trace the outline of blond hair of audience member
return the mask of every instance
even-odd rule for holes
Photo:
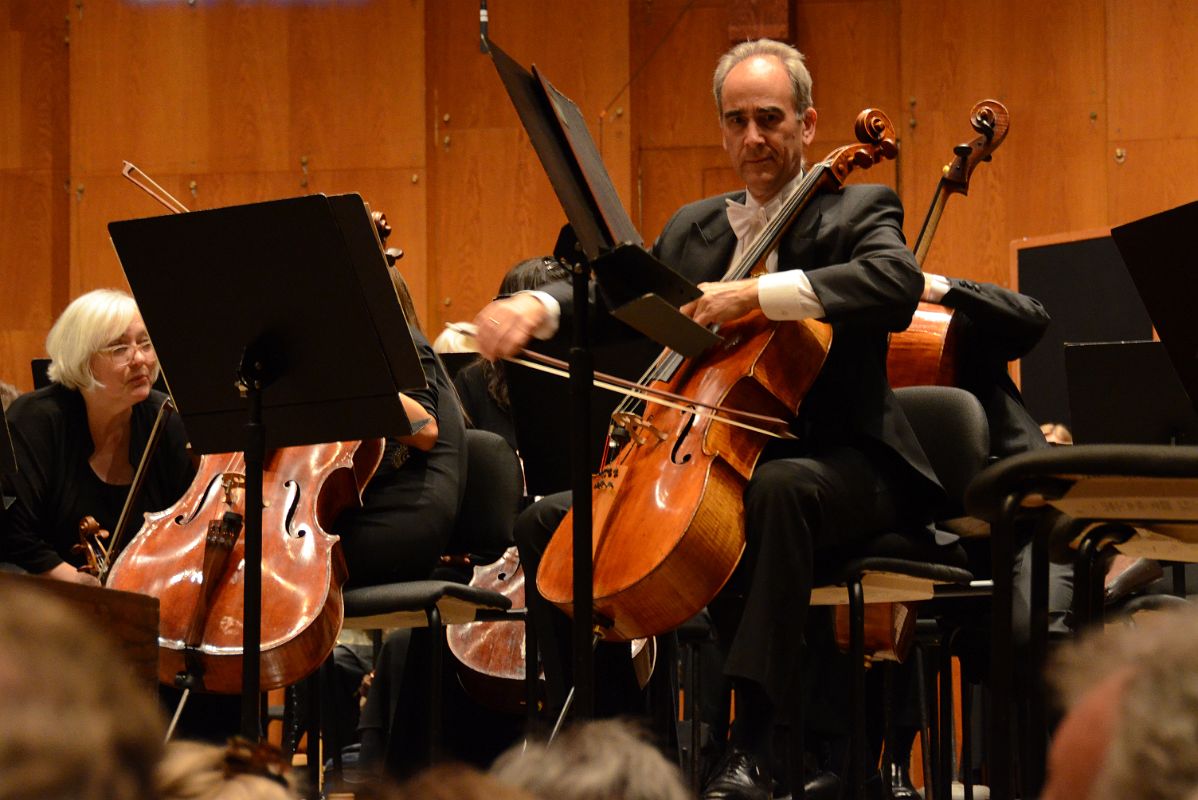
[[[282,779],[247,770],[237,759],[231,758],[229,748],[200,742],[178,741],[170,744],[158,768],[157,781],[159,800],[296,800],[297,796]]]
[[[1138,614],[1136,626],[1096,631],[1060,651],[1048,674],[1068,711],[1054,737],[1044,800],[1189,800],[1198,785],[1198,608]]]
[[[689,800],[693,798],[676,766],[669,761],[630,723],[618,720],[601,720],[582,723],[565,730],[552,745],[541,743],[513,747],[498,758],[490,773],[502,781],[529,791],[545,800]]]
[[[399,800],[538,800],[535,795],[526,790],[465,764],[438,764],[418,773],[403,783],[395,793]]]
[[[160,755],[164,728],[152,691],[136,683],[128,666],[105,636],[45,590],[23,585],[32,579],[9,578],[0,588],[0,800],[142,800],[155,797],[153,771]]]

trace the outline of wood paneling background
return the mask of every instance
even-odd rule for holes
[[[71,297],[96,286],[125,284],[104,227],[110,220],[161,213],[159,207],[118,176],[122,159],[133,160],[189,205],[201,208],[309,193],[357,191],[388,214],[425,327],[473,316],[512,262],[550,250],[564,217],[479,41],[476,0],[310,0],[304,3],[204,0],[0,0],[0,377],[29,389],[28,359],[41,354],[45,331]],[[679,204],[738,184],[721,147],[710,92],[710,71],[730,40],[758,26],[788,31],[809,57],[819,118],[814,157],[849,140],[856,111],[870,105],[886,109],[899,129],[900,158],[854,178],[896,185],[908,209],[907,232],[916,235],[952,145],[972,138],[967,112],[978,99],[995,96],[1011,110],[1011,133],[990,164],[977,168],[969,197],[951,200],[927,268],[1007,284],[1011,240],[1113,225],[1198,198],[1198,110],[1185,102],[1189,76],[1198,71],[1198,10],[1190,0],[1001,0],[983,5],[937,0],[775,0],[747,6],[734,0],[490,0],[490,35],[520,62],[537,64],[555,85],[579,104],[632,217],[649,241]]]

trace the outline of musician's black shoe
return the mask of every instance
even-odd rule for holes
[[[804,792],[806,800],[840,800],[842,791],[842,780],[834,773],[823,770],[808,777],[804,785]]]
[[[766,770],[757,757],[745,751],[733,748],[724,757],[713,776],[708,782],[701,796],[705,800],[770,800],[772,782]]]
[[[887,763],[884,768],[884,780],[889,784],[890,794],[893,800],[919,800],[920,796],[912,784],[906,765]]]

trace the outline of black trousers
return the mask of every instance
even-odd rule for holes
[[[712,607],[725,655],[724,674],[761,685],[777,708],[785,706],[797,681],[800,651],[814,577],[813,568],[816,550],[848,546],[925,515],[922,501],[897,457],[866,447],[834,446],[798,451],[768,453],[745,488],[746,550],[734,575]],[[553,672],[564,675],[568,662],[561,645],[564,615],[546,607],[534,591],[536,568],[549,538],[569,506],[569,492],[548,497],[522,512],[514,533],[525,570],[529,607],[541,639],[551,694],[555,691]],[[556,691],[563,691],[564,679],[559,679]]]

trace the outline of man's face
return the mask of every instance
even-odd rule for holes
[[[814,137],[816,114],[815,109],[808,109],[800,116],[797,112],[788,75],[782,63],[773,56],[755,56],[738,63],[726,76],[722,90],[721,127],[724,148],[753,197],[763,203],[773,198],[801,170],[804,150]]]

